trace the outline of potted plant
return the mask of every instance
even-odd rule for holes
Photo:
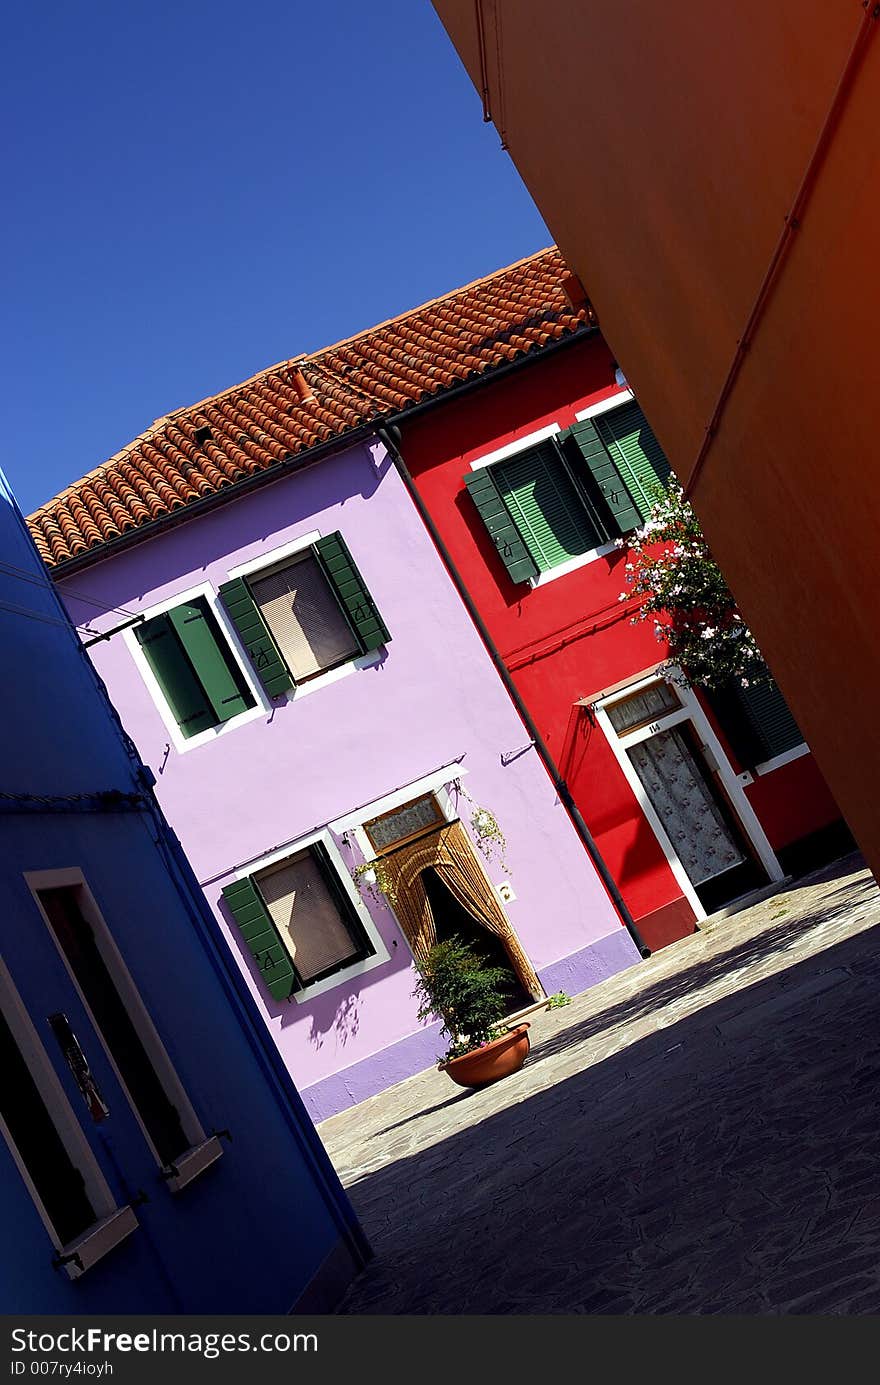
[[[522,1066],[529,1052],[528,1023],[522,1022],[509,1029],[502,1023],[507,1002],[503,991],[509,975],[503,967],[488,966],[473,947],[457,936],[434,946],[419,967],[419,976],[414,993],[419,1001],[419,1019],[438,1018],[442,1020],[442,1031],[451,1041],[440,1067],[460,1086],[482,1087],[513,1073]]]

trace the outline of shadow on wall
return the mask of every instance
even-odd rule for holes
[[[270,995],[263,983],[257,963],[247,947],[222,895],[215,903],[228,926],[231,943],[253,980],[262,1007],[269,1019],[280,1019],[283,1030],[307,1017],[309,1024],[309,1041],[314,1048],[321,1048],[328,1033],[335,1032],[342,1045],[356,1037],[359,1030],[360,999],[370,986],[388,978],[396,972],[412,969],[412,957],[406,944],[400,940],[396,924],[387,910],[388,917],[379,921],[379,931],[389,953],[388,959],[353,980],[340,982],[339,986],[301,1003],[293,999],[278,1002]]]
[[[793,1312],[876,1313],[880,1308],[880,1105],[880,1026],[876,1022],[880,966],[873,928],[637,1041],[588,1069],[573,1071],[485,1118],[453,1097],[440,1102],[432,1115],[450,1107],[451,1133],[433,1143],[412,1116],[411,1153],[362,1178],[349,1190],[378,1257],[353,1288],[342,1308],[348,1313],[770,1313]],[[705,985],[716,973],[778,950],[859,897],[848,890],[845,897],[687,973],[687,987]],[[673,997],[676,981],[670,980],[535,1047],[530,1066]],[[458,1130],[451,1123],[457,1109],[466,1119]]]
[[[340,994],[334,997],[332,1003],[322,1016],[320,1003],[321,997],[312,1002],[309,1018],[309,1041],[313,1048],[320,1050],[323,1046],[325,1037],[330,1030],[335,1034],[339,1046],[343,1047],[352,1039],[356,1038],[360,1028],[359,994],[355,991],[350,991],[347,995]]]

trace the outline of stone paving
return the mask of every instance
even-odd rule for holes
[[[376,1258],[351,1288],[340,1311],[350,1314],[489,1313],[867,1314],[880,1312],[880,896],[859,858],[849,858],[742,913],[716,923],[557,1009],[534,1018],[532,1054],[520,1073],[479,1093],[462,1093],[434,1069],[323,1123],[320,1130],[372,1242]]]

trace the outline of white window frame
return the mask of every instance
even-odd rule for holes
[[[133,978],[82,872],[78,867],[24,872],[24,878],[49,934],[145,1140],[169,1190],[177,1193],[221,1156],[224,1151],[218,1137],[206,1135]],[[183,1132],[190,1145],[170,1166],[163,1163],[115,1061],[113,1054],[80,986],[40,900],[39,891],[55,888],[80,888],[82,912],[93,930],[98,948],[163,1089],[178,1111]]]
[[[802,757],[811,753],[810,747],[805,741],[767,760],[762,762],[754,767],[754,775],[761,776],[768,774]]]
[[[554,422],[480,456],[470,462],[470,471],[476,471],[508,459],[546,439],[557,436],[562,430],[561,424]],[[536,589],[571,573],[615,551],[617,545],[613,539],[609,541],[537,575],[527,580],[531,588]]]
[[[456,780],[464,778],[468,772],[463,766],[454,762],[403,787],[389,793],[328,824],[330,830],[337,836],[349,835],[353,837],[365,861],[375,861],[379,856],[364,830],[364,824],[413,800],[431,794],[435,796],[447,821],[454,821],[457,815],[448,786]]]
[[[361,898],[330,831],[325,827],[310,833],[237,870],[234,877],[237,880],[258,876],[261,872],[317,844],[321,844],[326,851],[335,874],[374,950],[372,955],[361,959],[323,979],[306,985],[291,994],[291,999],[300,1004],[305,1004],[317,997],[371,971],[389,960],[389,953],[366,906]]]
[[[784,872],[745,793],[743,782],[734,770],[692,688],[667,679],[656,671],[597,700],[593,705],[596,718],[643,813],[650,825],[679,887],[700,921],[708,916],[683,865],[626,752],[628,748],[684,721],[692,722],[711,767],[715,767],[742,829],[755,851],[770,880],[776,882],[784,880]],[[680,707],[659,716],[647,725],[622,733],[616,731],[607,712],[609,707],[661,682],[670,682],[681,703]]]
[[[577,421],[584,421],[614,410],[633,400],[635,396],[633,390],[627,387],[599,401],[576,412],[575,417]]]
[[[63,1268],[70,1279],[76,1279],[136,1229],[139,1223],[132,1208],[127,1205],[119,1206],[101,1169],[4,961],[0,956],[0,1008],[63,1145],[74,1165],[83,1177],[86,1194],[96,1215],[96,1221],[70,1243],[62,1244],[9,1129],[0,1116],[0,1131],[58,1256],[64,1258]]]
[[[262,572],[280,565],[309,548],[322,537],[321,530],[314,530],[273,549],[264,551],[257,557],[229,569],[228,574],[229,579],[256,577]],[[378,649],[364,654],[357,654],[346,662],[315,676],[306,682],[294,685],[286,691],[286,700],[296,702],[360,670],[380,663],[383,657],[382,650]]]
[[[272,705],[258,681],[238,635],[219,596],[210,583],[202,583],[165,599],[141,612],[148,621],[183,604],[204,598],[217,622],[254,701],[254,705],[217,726],[208,728],[188,738],[183,735],[135,632],[138,626],[123,630],[123,638],[168,732],[171,742],[178,753],[183,754],[212,742],[247,723],[272,711]]]

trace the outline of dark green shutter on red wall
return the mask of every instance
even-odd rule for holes
[[[642,516],[637,508],[618,468],[602,441],[592,420],[585,420],[575,424],[560,436],[560,443],[575,466],[579,463],[586,468],[604,499],[618,532],[623,534],[641,526]]]
[[[368,653],[387,644],[391,636],[341,534],[336,532],[315,541],[313,550],[347,620],[360,644],[362,653]]]
[[[510,515],[491,475],[489,467],[483,467],[464,477],[465,485],[512,581],[518,583],[537,577],[539,570]]]
[[[293,685],[293,678],[244,580],[237,578],[220,585],[219,594],[236,628],[252,664],[269,696],[277,698]]]
[[[744,688],[736,681],[706,694],[740,766],[750,769],[802,744],[804,738],[777,684],[772,679]]]
[[[596,420],[597,433],[615,462],[634,503],[643,521],[648,519],[658,496],[665,488],[671,472],[670,465],[638,404],[631,402],[600,416]]]
[[[222,894],[242,936],[257,964],[261,977],[274,999],[286,1000],[298,986],[291,958],[283,944],[253,880],[248,876],[222,888]]]

